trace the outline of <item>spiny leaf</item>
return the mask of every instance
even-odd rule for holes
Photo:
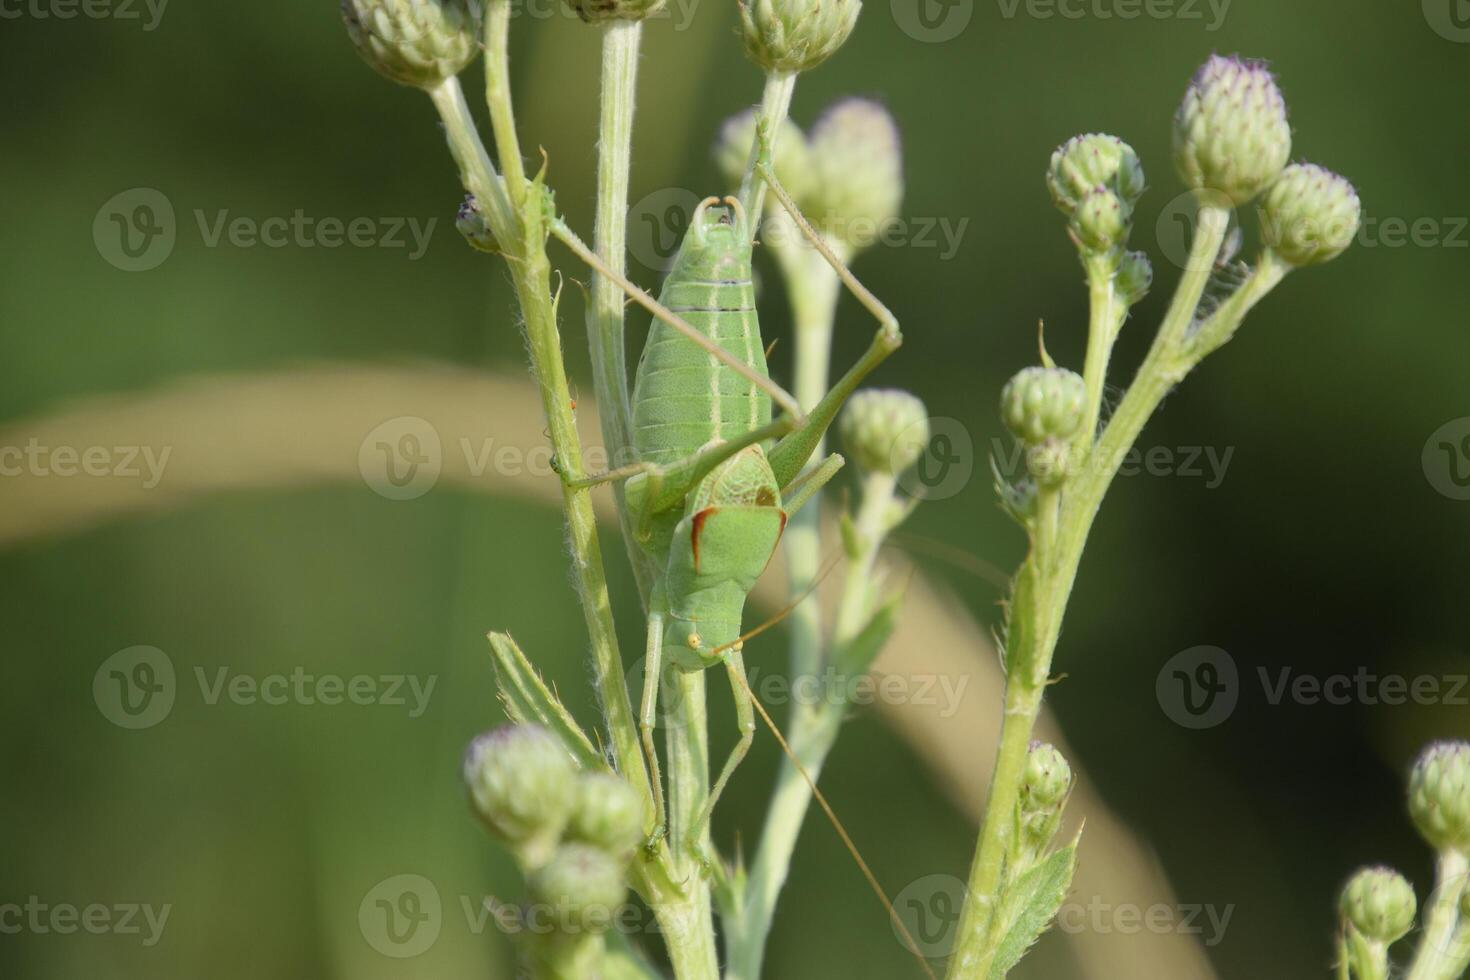
[[[538,724],[557,735],[580,764],[587,769],[605,769],[605,761],[567,709],[546,685],[512,637],[504,633],[491,633],[489,636],[500,695],[509,716],[514,722]]]
[[[1076,842],[1054,852],[1041,862],[1025,871],[1008,887],[1001,901],[998,924],[1006,930],[998,945],[988,980],[1002,980],[1047,929],[1059,910],[1069,890],[1076,864]]]

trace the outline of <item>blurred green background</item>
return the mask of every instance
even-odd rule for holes
[[[1114,382],[1127,380],[1178,277],[1155,230],[1180,189],[1169,164],[1169,119],[1191,71],[1213,50],[1272,59],[1297,131],[1296,154],[1352,177],[1371,219],[1358,245],[1333,265],[1291,277],[1229,346],[1169,399],[1143,444],[1234,451],[1218,487],[1190,476],[1120,478],[1097,525],[1062,644],[1052,705],[1105,799],[1155,847],[1183,902],[1234,908],[1228,931],[1208,955],[1224,977],[1326,976],[1336,885],[1359,862],[1393,862],[1427,890],[1430,860],[1401,813],[1401,772],[1423,740],[1470,733],[1465,705],[1270,704],[1256,670],[1454,676],[1470,671],[1465,577],[1470,508],[1451,480],[1470,460],[1422,455],[1436,429],[1470,415],[1464,100],[1470,45],[1444,4],[1255,0],[1163,5],[1174,17],[1111,18],[1128,2],[1049,5],[973,0],[917,8],[913,0],[870,0],[849,46],[798,86],[793,117],[805,127],[835,97],[859,93],[885,102],[903,129],[909,218],[966,224],[956,253],[914,241],[864,254],[857,271],[903,320],[908,343],[880,375],[968,429],[981,464],[1000,431],[992,405],[1008,375],[1034,360],[1038,317],[1060,362],[1079,364],[1087,309],[1080,270],[1041,179],[1051,148],[1079,131],[1110,131],[1134,143],[1152,178],[1134,237],[1157,263],[1159,283],[1124,332]],[[0,902],[172,906],[159,943],[134,935],[0,934],[0,975],[18,978],[510,976],[512,948],[492,927],[477,935],[458,912],[459,896],[519,894],[513,866],[466,814],[456,770],[462,744],[499,719],[483,632],[509,627],[584,714],[591,698],[556,514],[443,487],[411,502],[388,501],[361,484],[267,491],[242,488],[171,511],[33,539],[0,552],[6,681],[0,687]],[[113,17],[61,19],[62,0],[0,6],[0,76],[5,86],[0,286],[0,420],[17,424],[96,393],[137,393],[199,373],[266,371],[316,360],[443,361],[523,375],[523,351],[503,270],[466,249],[451,225],[460,192],[427,100],[366,70],[344,38],[335,3],[289,0],[112,8]],[[733,3],[685,4],[648,28],[631,198],[721,190],[708,149],[722,119],[759,99],[760,77],[741,54]],[[865,712],[847,730],[824,782],[883,880],[896,884],[967,866],[974,833],[895,737]],[[512,66],[525,145],[546,147],[559,200],[574,226],[590,229],[598,35],[545,2],[517,19]],[[909,976],[913,969],[828,829],[810,822],[768,963],[771,977]],[[193,673],[410,674],[438,679],[428,707],[206,704]],[[407,248],[210,247],[194,213],[263,219],[300,210],[312,217],[439,220],[422,258]],[[358,905],[377,882],[402,873],[429,877],[450,911],[437,945],[415,960],[378,956],[357,928]],[[1154,680],[1173,654],[1204,643],[1229,650],[1243,677],[1239,708],[1225,724],[1200,732],[1175,726],[1159,708]],[[126,732],[101,715],[90,691],[103,660],[136,644],[165,650],[179,675],[179,700],[164,724]],[[123,272],[93,240],[99,208],[132,188],[155,188],[177,211],[177,244],[157,269]],[[978,474],[963,493],[924,506],[909,529],[1009,569],[1023,545]],[[720,839],[756,832],[776,753],[765,736],[722,807]],[[920,555],[989,624],[997,619],[995,584]],[[627,643],[637,645],[631,586],[613,536],[604,536]],[[571,367],[590,398],[579,297],[570,295],[564,314]],[[849,363],[871,330],[855,303],[844,305],[837,362]],[[775,288],[763,298],[768,337],[783,333],[784,300]],[[1429,220],[1417,244],[1392,235],[1392,220]],[[1030,975],[1071,976],[1055,954]]]

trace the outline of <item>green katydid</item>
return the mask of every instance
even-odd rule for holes
[[[560,237],[655,315],[637,370],[632,405],[634,465],[587,482],[628,478],[625,494],[640,544],[654,561],[656,576],[650,598],[644,683],[639,716],[659,820],[664,819],[661,780],[653,735],[662,669],[696,671],[723,664],[731,678],[740,736],[718,776],[692,832],[697,836],[753,740],[755,721],[742,658],[741,622],[746,597],[771,559],[787,521],[843,465],[836,453],[809,470],[808,460],[844,402],[867,375],[902,343],[895,316],[857,281],[811,227],[775,179],[764,153],[758,170],[793,221],[881,325],[869,351],[804,418],[772,421],[771,388],[755,307],[751,267],[753,234],[738,200],[708,198],[697,207],[657,302],[601,265],[560,223],[553,227]],[[768,451],[762,443],[783,435]]]

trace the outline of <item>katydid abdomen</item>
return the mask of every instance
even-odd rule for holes
[[[713,444],[745,435],[771,422],[771,400],[765,392],[668,325],[655,318],[638,365],[633,398],[633,442],[639,461],[663,465],[678,462]],[[664,305],[739,360],[766,377],[767,367],[754,301],[749,234],[737,212],[709,212],[707,202],[697,209],[659,298]]]

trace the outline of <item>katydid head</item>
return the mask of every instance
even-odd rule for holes
[[[745,211],[736,198],[707,197],[696,207],[674,265],[686,278],[710,281],[744,281],[750,278],[750,240]]]

